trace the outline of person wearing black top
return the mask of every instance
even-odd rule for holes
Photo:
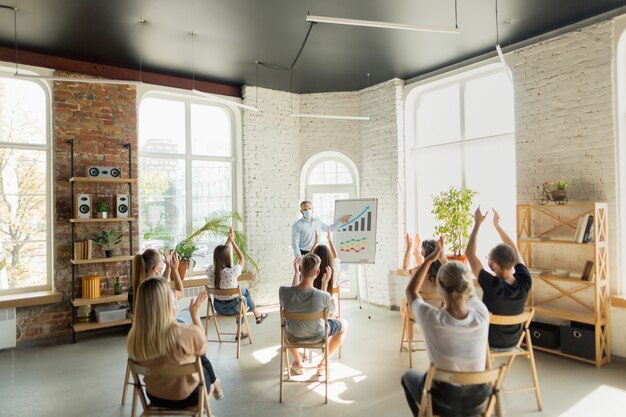
[[[474,225],[466,249],[465,254],[474,275],[477,279],[483,291],[483,302],[491,313],[498,315],[515,315],[523,313],[525,304],[532,285],[532,278],[515,243],[500,226],[500,216],[494,208],[493,223],[503,242],[491,249],[487,258],[489,267],[495,274],[486,271],[476,254],[476,239],[481,225],[487,216],[488,210],[483,216],[478,206],[474,216]],[[519,340],[522,325],[509,325],[505,326],[492,324],[489,328],[489,345],[493,348],[508,348],[514,346]]]

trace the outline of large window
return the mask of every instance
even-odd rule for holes
[[[481,205],[483,212],[494,207],[501,215],[503,225],[514,239],[515,225],[516,184],[513,95],[512,82],[501,69],[488,69],[441,81],[422,87],[414,94],[408,111],[412,111],[412,147],[407,154],[407,182],[410,187],[407,200],[408,226],[418,231],[423,239],[433,237],[435,222],[432,212],[432,196],[453,186],[470,188],[479,192],[475,202]],[[483,226],[478,242],[478,252],[482,256],[500,240],[490,221]]]
[[[148,247],[160,247],[177,243],[203,224],[206,216],[234,212],[235,160],[233,122],[229,112],[223,107],[187,99],[172,98],[164,96],[148,96],[141,101],[139,112],[139,175],[140,245],[142,250]],[[194,257],[196,263],[193,271],[204,271],[212,261],[213,248],[224,240],[205,235],[197,243],[199,248]]]
[[[36,291],[52,288],[51,258],[50,179],[49,165],[50,151],[48,125],[48,97],[46,91],[39,83],[5,78],[0,75],[0,294]]]
[[[339,152],[330,151],[317,154],[310,158],[304,165],[302,172],[305,198],[313,203],[314,215],[327,224],[333,224],[335,200],[357,198],[358,190],[358,174],[355,164],[347,157]],[[341,292],[343,297],[351,297],[355,295],[356,269],[351,265],[342,265],[340,279]],[[326,243],[327,236],[320,236],[321,243]]]

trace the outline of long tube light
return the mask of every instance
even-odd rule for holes
[[[256,112],[259,112],[258,108],[240,103],[223,98],[217,95],[205,92],[200,91],[192,88],[192,92],[197,95],[209,98],[215,101],[226,104],[235,106],[244,109]]]
[[[501,63],[502,64],[507,75],[512,82],[512,73],[510,68],[507,64],[504,57],[502,50],[499,43],[497,43],[496,46],[496,50]]]
[[[307,15],[306,20],[308,22],[323,23],[356,26],[379,28],[403,30],[422,31],[442,33],[459,34],[460,30],[457,28],[452,28],[417,25],[410,25],[406,24],[385,22],[353,19],[312,15]]]
[[[64,77],[52,76],[34,75],[14,73],[12,78],[27,80],[41,80],[48,81],[71,82],[101,84],[129,85],[139,85],[143,84],[140,81],[128,80],[106,79],[104,78],[80,78]]]
[[[293,113],[289,116],[293,117],[308,118],[330,119],[339,120],[350,120],[369,121],[371,117],[367,116],[353,116],[333,115],[313,114],[297,113]]]

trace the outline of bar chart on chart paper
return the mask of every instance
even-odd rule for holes
[[[336,200],[335,205],[335,219],[340,219],[350,215],[348,221],[339,225],[333,237],[333,242],[338,250],[341,261],[345,263],[374,263],[375,259],[376,245],[376,229],[377,207],[377,199],[353,199],[349,200]]]

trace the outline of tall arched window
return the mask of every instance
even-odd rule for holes
[[[616,260],[620,278],[617,283],[617,293],[621,295],[626,294],[626,268],[624,264],[626,257],[626,223],[625,219],[626,211],[626,31],[621,34],[618,42],[616,62],[617,69],[616,73],[617,81],[616,93],[618,106],[617,111],[618,139],[617,143],[618,157],[618,211],[619,215],[615,216],[618,227],[618,255]]]
[[[5,78],[0,68],[0,294],[5,294],[52,289],[52,268],[51,191],[49,113],[49,98],[47,90],[38,82],[13,79],[7,71]]]
[[[339,152],[329,151],[315,154],[304,164],[301,177],[301,188],[304,198],[312,202],[315,216],[327,224],[333,224],[335,200],[357,198],[359,178],[357,168],[350,158]],[[351,297],[355,295],[356,269],[350,265],[342,265],[340,281],[342,297]],[[321,236],[321,242],[326,241],[326,236]]]

